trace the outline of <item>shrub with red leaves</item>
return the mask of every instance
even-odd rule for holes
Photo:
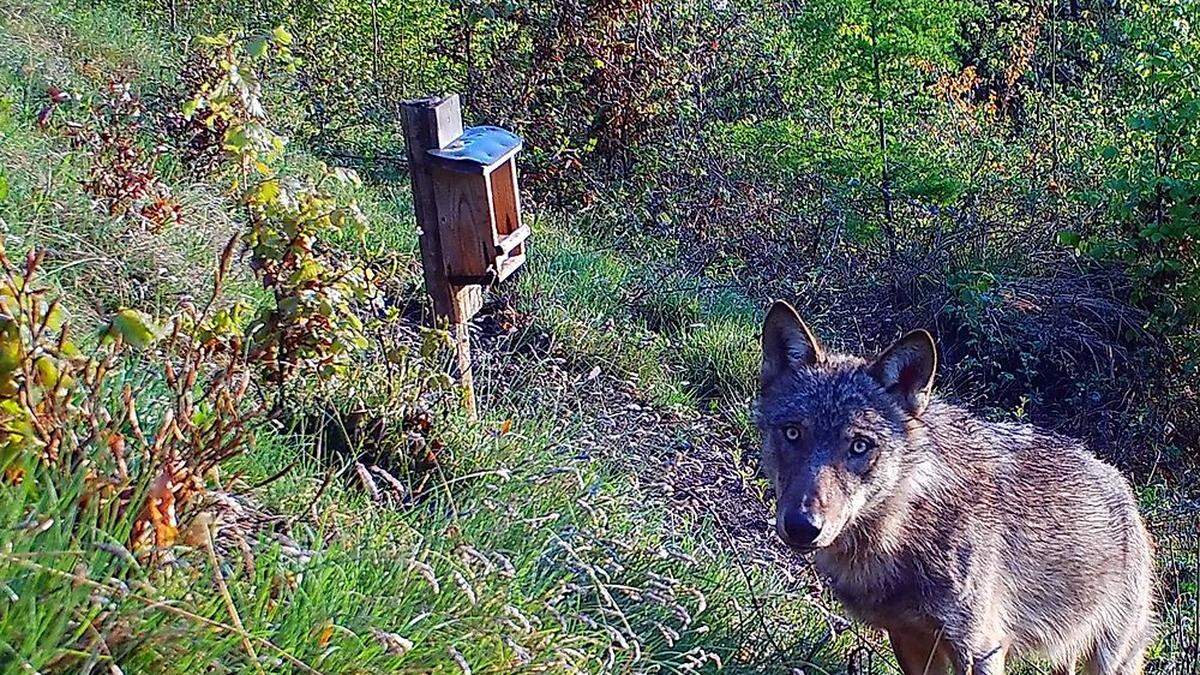
[[[129,218],[142,223],[155,232],[179,223],[181,218],[180,205],[156,173],[155,161],[164,148],[157,146],[149,150],[140,143],[143,112],[141,99],[132,92],[129,83],[112,79],[103,98],[97,102],[82,104],[83,121],[67,121],[63,127],[74,148],[84,151],[90,163],[82,187],[99,209],[111,216]],[[53,88],[49,92],[51,102],[38,117],[48,126],[54,110],[72,100],[68,94]]]

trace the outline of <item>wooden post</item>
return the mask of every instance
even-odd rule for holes
[[[440,212],[427,151],[444,147],[463,134],[460,102],[457,93],[447,96],[409,101],[402,104],[402,117],[416,218],[420,231],[419,239],[426,289],[432,300],[436,320],[447,324],[455,340],[459,378],[465,390],[465,402],[471,419],[477,418],[467,322],[482,306],[482,291],[478,285],[456,286],[450,283],[445,268],[439,222],[448,216]]]

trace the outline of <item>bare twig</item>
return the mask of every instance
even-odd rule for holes
[[[263,672],[260,662],[241,620],[222,574],[212,538],[212,533],[208,523],[202,523],[205,531],[205,547],[207,552],[215,583],[229,613],[234,626],[241,634],[243,646],[256,671],[260,673]]]

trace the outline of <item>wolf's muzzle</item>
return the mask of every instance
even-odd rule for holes
[[[823,520],[819,515],[798,509],[789,509],[779,514],[780,522],[780,533],[785,542],[794,547],[807,550],[813,549],[822,529]]]

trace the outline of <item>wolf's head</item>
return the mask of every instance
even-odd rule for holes
[[[786,543],[805,551],[829,546],[842,533],[884,501],[898,485],[913,455],[916,423],[928,404],[937,357],[932,337],[925,330],[908,333],[873,360],[827,353],[790,305],[776,301],[765,320],[762,339],[763,355],[758,421],[763,440],[762,468],[774,483],[777,501],[777,533]]]

